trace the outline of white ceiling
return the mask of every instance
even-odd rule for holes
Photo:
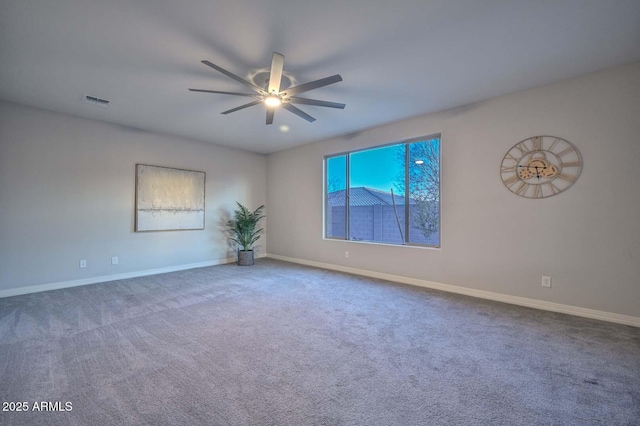
[[[285,0],[0,0],[0,99],[115,123],[268,154],[294,146],[465,104],[591,72],[640,60],[640,0],[631,0]],[[270,65],[273,50],[285,55],[285,68],[300,84],[339,73],[345,81],[306,93],[302,96],[348,104],[344,110],[303,105],[299,108],[318,119],[312,124],[284,110],[277,110],[274,125],[266,126],[263,104],[226,115],[219,113],[247,102],[249,98],[188,92],[188,87],[245,92],[245,87],[199,62],[205,59],[245,78]],[[84,93],[111,100],[108,109],[80,102]],[[291,128],[287,134],[278,130],[283,123]]]

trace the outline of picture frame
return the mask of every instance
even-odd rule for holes
[[[143,164],[136,164],[135,203],[135,232],[169,231],[186,230],[205,230],[205,194],[206,172]]]

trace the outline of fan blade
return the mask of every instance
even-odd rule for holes
[[[312,117],[296,107],[289,103],[282,103],[281,106],[291,112],[308,121],[311,122],[315,121],[316,119]]]
[[[317,80],[307,83],[289,88],[285,89],[282,93],[283,96],[288,97],[300,93],[308,91],[329,85],[338,82],[342,81],[342,77],[338,74],[332,76]]]
[[[302,98],[292,97],[287,100],[292,103],[320,106],[333,108],[344,109],[346,105],[345,104],[325,101]]]
[[[189,88],[188,90],[190,91],[199,92],[210,93],[221,94],[232,95],[250,97],[262,98],[262,95],[256,94],[249,94],[234,92],[219,91],[211,90],[197,89],[193,89]]]
[[[261,99],[253,102],[248,103],[238,107],[222,112],[221,114],[227,114],[246,108],[262,103],[263,102]]]
[[[266,110],[267,110],[266,115],[266,124],[269,125],[273,123],[274,116],[275,112],[275,108],[273,107],[267,107]]]
[[[220,72],[237,81],[251,89],[261,94],[265,94],[264,90],[250,82],[222,68],[206,60],[203,60],[202,63]]]
[[[270,72],[268,89],[269,93],[279,93],[283,70],[284,62],[284,57],[281,53],[273,52],[272,61]]]

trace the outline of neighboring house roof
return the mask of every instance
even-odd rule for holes
[[[350,206],[361,206],[384,205],[393,205],[392,197],[390,192],[386,192],[367,187],[355,187],[349,189]],[[345,190],[338,190],[327,194],[328,198],[328,204],[331,206],[345,206]],[[394,192],[395,205],[405,205],[405,196],[400,196]],[[415,203],[415,200],[410,200],[411,205]]]

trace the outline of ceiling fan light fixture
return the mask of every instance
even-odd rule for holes
[[[281,105],[282,101],[279,96],[275,95],[269,95],[264,97],[264,102],[267,106],[274,107]]]
[[[284,91],[282,82],[284,61],[284,56],[274,51],[271,65],[265,86],[261,87],[206,60],[200,61],[204,64],[244,85],[256,93],[246,93],[190,88],[190,91],[220,94],[240,96],[254,98],[253,101],[220,113],[227,114],[263,103],[266,107],[266,125],[273,124],[274,115],[277,107],[279,106],[309,122],[314,122],[315,118],[301,110],[292,104],[301,104],[343,109],[345,108],[345,104],[298,97],[295,95],[319,88],[342,81],[342,77],[338,74],[304,84],[284,85]],[[289,79],[290,84],[293,79]]]

